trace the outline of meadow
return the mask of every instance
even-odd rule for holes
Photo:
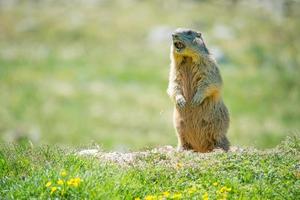
[[[77,150],[47,146],[33,147],[29,145],[5,146],[0,146],[0,199],[124,199],[137,200],[200,199],[204,200],[237,199],[275,199],[294,200],[299,198],[300,174],[299,162],[300,142],[300,137],[289,137],[278,146],[271,150],[260,151],[253,149],[240,149],[228,153],[218,152],[207,154],[201,154],[189,152],[182,152],[159,150],[140,153],[132,160],[126,160],[126,155],[122,153],[117,154],[115,160],[109,159],[102,156],[108,154],[100,151],[92,156],[79,156]]]
[[[295,199],[299,197],[299,183],[300,85],[300,2],[295,0],[273,1],[199,0],[178,1],[140,0],[76,0],[70,1],[50,0],[0,1],[0,199],[184,199]],[[208,47],[218,61],[224,84],[223,99],[229,110],[231,119],[228,136],[233,147],[242,146],[236,150],[226,153],[217,151],[210,154],[199,154],[190,152],[162,151],[157,152],[150,149],[170,145],[174,147],[178,144],[172,122],[173,105],[166,93],[170,59],[171,32],[179,27],[186,27],[201,31]],[[132,162],[120,163],[105,159],[101,155],[109,151],[117,153],[122,158],[128,152],[137,151],[143,153]],[[91,156],[78,156],[78,151],[86,148],[99,150],[98,154]]]

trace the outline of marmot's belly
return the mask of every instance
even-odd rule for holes
[[[181,110],[177,109],[175,109],[175,116],[176,128],[187,131],[196,132],[194,131],[198,132],[205,128],[207,126],[209,126],[209,124],[214,123],[215,119],[211,117],[214,114],[210,111],[206,111],[206,113],[202,108],[198,107],[193,108],[189,107],[188,107]]]
[[[199,146],[199,143],[206,143],[213,142],[226,134],[229,124],[229,117],[227,109],[222,102],[215,104],[209,104],[210,102],[205,101],[201,105],[196,107],[188,106],[181,110],[176,108],[174,112],[174,120],[175,126],[179,134],[187,140],[193,147],[194,145]]]

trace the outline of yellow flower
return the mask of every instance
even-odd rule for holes
[[[57,187],[52,187],[51,190],[51,194],[55,192],[57,189]]]
[[[164,197],[169,197],[170,196],[170,192],[166,191],[162,193]]]
[[[78,185],[76,187],[80,184],[81,180],[78,176],[76,179],[75,177],[75,185]]]
[[[142,200],[138,197],[133,200]]]
[[[182,198],[182,194],[178,193],[176,193],[172,195],[173,200],[174,199],[178,199]]]
[[[156,197],[152,195],[148,195],[143,199],[148,200],[154,200],[155,198]]]
[[[78,187],[80,183],[82,180],[78,177],[74,178],[72,178],[68,181],[67,182],[68,185],[71,186]]]
[[[179,163],[176,164],[176,168],[178,168],[178,169],[183,167],[183,164],[179,162]]]
[[[64,170],[62,170],[60,174],[62,177],[63,175],[63,177],[67,175],[67,172]]]
[[[202,199],[204,200],[208,200],[209,198],[208,197],[208,193],[206,192],[202,195]]]
[[[59,185],[63,185],[64,183],[64,181],[60,179],[57,181],[58,186]]]
[[[214,182],[213,185],[216,186],[218,185],[218,182]]]
[[[50,181],[48,181],[45,186],[47,187],[51,186],[52,182]]]
[[[81,180],[78,176],[77,178],[76,176],[75,181],[80,182],[81,182]]]
[[[226,191],[226,187],[222,187],[220,190],[221,194],[222,193]]]
[[[188,192],[190,194],[195,193],[197,190],[198,189],[194,186],[190,188],[189,187]]]
[[[232,189],[225,186],[220,189],[220,193],[228,192],[232,191],[230,190]]]

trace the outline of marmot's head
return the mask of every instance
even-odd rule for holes
[[[173,40],[173,44],[171,48],[172,53],[175,54],[185,56],[189,56],[194,57],[196,56],[205,57],[209,55],[209,52],[203,40],[201,33],[190,29],[188,29],[178,28],[172,35]]]

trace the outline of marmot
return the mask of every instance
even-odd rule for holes
[[[193,150],[197,152],[207,152],[211,151],[215,148],[221,148],[228,152],[229,146],[229,142],[226,135],[229,125],[229,113],[222,99],[221,95],[222,79],[216,62],[208,50],[202,37],[201,33],[193,30],[179,28],[172,34],[173,42],[171,46],[171,64],[169,78],[169,83],[167,93],[173,100],[175,105],[173,121],[178,137],[178,148],[184,150]]]

